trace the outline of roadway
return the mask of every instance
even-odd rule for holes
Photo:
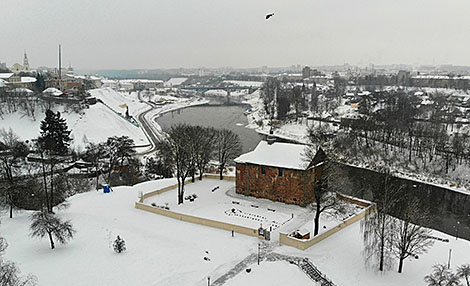
[[[159,132],[154,129],[153,126],[152,122],[149,122],[145,117],[149,112],[153,111],[156,107],[153,103],[144,101],[142,100],[140,94],[140,90],[138,93],[138,99],[142,102],[146,103],[150,108],[147,110],[143,112],[138,115],[138,120],[141,125],[148,140],[151,146],[151,148],[145,151],[139,152],[138,151],[138,155],[147,155],[156,151],[157,145],[159,141],[160,143],[160,136]]]

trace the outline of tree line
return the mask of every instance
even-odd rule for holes
[[[157,147],[158,151],[157,159],[149,159],[147,165],[149,170],[158,175],[166,177],[176,177],[178,184],[178,204],[182,204],[184,196],[184,182],[189,177],[194,183],[197,172],[199,176],[199,180],[202,180],[203,174],[211,160],[217,161],[220,179],[223,180],[223,173],[227,164],[241,153],[242,145],[238,135],[227,129],[216,129],[209,127],[195,126],[184,124],[178,124],[167,130],[164,137],[159,143]]]

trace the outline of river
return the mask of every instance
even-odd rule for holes
[[[416,197],[420,199],[424,206],[431,210],[434,215],[427,225],[429,227],[456,236],[470,240],[470,196],[454,192],[440,187],[412,181],[410,180],[395,178],[393,182],[397,186],[405,184],[409,185],[407,189],[412,191]],[[249,107],[245,105],[224,105],[219,103],[213,104],[190,107],[167,113],[156,119],[158,123],[165,129],[179,123],[185,123],[193,125],[209,126],[216,128],[226,128],[238,134],[243,145],[243,153],[253,150],[259,142],[261,137],[252,129],[244,128],[248,123],[247,118],[242,112]],[[373,171],[354,167],[348,167],[347,177],[353,182],[355,190],[362,190],[363,194],[350,194],[374,201],[375,194],[382,191],[378,186],[383,179],[381,174]]]
[[[176,124],[185,123],[192,125],[197,125],[218,128],[216,129],[225,128],[231,130],[239,136],[242,143],[242,149],[243,153],[253,150],[259,142],[261,138],[256,131],[245,127],[249,123],[243,111],[250,107],[246,105],[234,105],[212,104],[189,107],[166,113],[156,119],[157,123],[165,130]]]

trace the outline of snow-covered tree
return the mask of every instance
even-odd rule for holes
[[[116,253],[121,253],[127,250],[126,249],[125,241],[118,235],[116,239],[113,243],[113,248]]]
[[[30,226],[30,233],[31,237],[38,237],[42,238],[47,235],[48,235],[50,241],[51,249],[55,248],[53,237],[60,243],[63,244],[67,243],[67,241],[72,239],[75,232],[71,224],[70,220],[63,221],[56,215],[52,213],[46,212],[36,212],[31,215],[32,222]]]
[[[13,261],[5,260],[2,256],[8,245],[4,238],[0,237],[0,286],[32,286],[37,285],[37,280],[35,276],[29,275],[25,278],[21,277],[21,273],[19,269]]]
[[[427,284],[429,286],[458,286],[459,284],[459,277],[448,269],[446,265],[442,264],[437,264],[433,266],[433,272],[425,277],[424,280]]]
[[[0,185],[0,193],[4,199],[10,210],[9,213],[11,219],[13,215],[13,209],[16,205],[19,199],[18,196],[21,190],[20,185],[16,177],[20,164],[25,158],[29,152],[29,150],[25,143],[21,142],[18,137],[11,128],[7,131],[0,128],[0,174],[4,177]]]

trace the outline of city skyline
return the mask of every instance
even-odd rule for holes
[[[354,65],[383,64],[436,65],[450,64],[457,65],[470,65],[470,56],[465,49],[470,40],[465,37],[470,28],[470,20],[464,16],[470,7],[468,1],[461,0],[453,1],[451,5],[438,0],[392,1],[361,0],[351,3],[345,0],[331,1],[295,1],[291,2],[255,1],[238,1],[234,3],[227,1],[155,1],[143,0],[138,3],[124,0],[114,1],[112,6],[102,1],[40,1],[2,2],[4,14],[0,20],[0,38],[9,40],[3,42],[0,52],[0,62],[6,62],[8,66],[22,62],[23,54],[26,49],[32,67],[44,66],[57,67],[57,50],[60,43],[63,48],[63,66],[71,65],[79,69],[132,69],[220,67],[248,68],[266,66],[274,67],[300,64],[313,66],[350,64]],[[264,15],[273,12],[274,16],[266,21]]]

